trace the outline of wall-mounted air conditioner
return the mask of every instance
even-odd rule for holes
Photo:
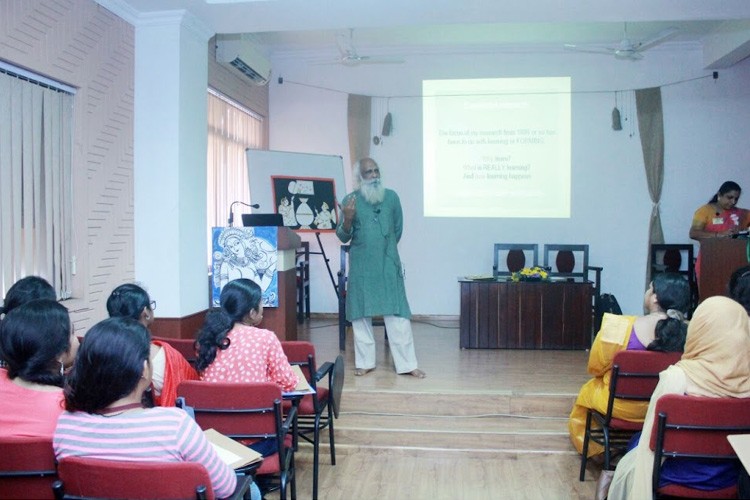
[[[228,66],[235,72],[243,77],[249,79],[254,85],[264,85],[268,83],[271,72],[271,65],[269,60],[257,49],[253,45],[250,41],[239,39],[223,39],[217,36],[216,43],[216,58],[217,62]]]

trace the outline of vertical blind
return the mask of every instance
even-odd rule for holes
[[[73,95],[44,83],[36,82],[24,75],[17,75],[4,69],[0,74],[0,147],[0,288],[3,295],[16,280],[29,275],[40,275],[52,284],[60,298],[69,298],[71,289],[72,233],[72,176],[71,167]]]

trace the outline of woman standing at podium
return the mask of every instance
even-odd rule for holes
[[[721,238],[728,238],[747,228],[750,223],[750,211],[736,207],[741,194],[741,188],[736,182],[726,181],[720,187],[718,191],[707,204],[700,207],[695,212],[689,234],[690,238],[699,241],[706,239]],[[696,277],[700,276],[701,259],[699,251],[696,261],[695,269]]]
[[[699,208],[694,215],[689,235],[691,239],[700,240],[712,238],[723,238],[730,237],[747,228],[750,221],[750,211],[736,207],[741,194],[741,188],[736,182],[726,181],[720,187],[718,191],[707,204]]]

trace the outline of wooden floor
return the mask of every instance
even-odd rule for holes
[[[365,376],[355,378],[351,335],[348,331],[345,355],[346,373],[340,416],[335,422],[337,464],[331,467],[329,446],[321,446],[319,499],[562,499],[593,498],[598,471],[592,464],[585,482],[578,482],[579,459],[567,437],[567,416],[580,387],[588,378],[585,370],[588,352],[580,351],[460,350],[457,320],[450,320],[413,323],[417,357],[428,378],[421,379],[395,374],[381,328],[376,328],[379,368]],[[301,325],[298,338],[315,343],[318,365],[339,355],[336,319],[316,318]],[[297,454],[297,497],[311,499],[312,475],[312,447],[302,443]],[[327,444],[327,431],[321,440]]]

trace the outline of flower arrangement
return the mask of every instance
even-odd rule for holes
[[[511,278],[513,282],[526,281],[549,281],[549,271],[541,267],[536,266],[529,268],[524,268],[519,271],[512,273]]]

